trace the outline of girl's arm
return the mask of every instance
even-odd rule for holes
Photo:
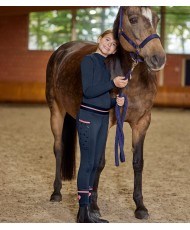
[[[110,90],[115,87],[113,80],[108,81],[103,83],[103,84],[101,83],[94,85],[94,65],[93,60],[89,57],[91,56],[85,56],[81,63],[82,82],[83,89],[83,93],[86,98],[94,98],[99,96]]]

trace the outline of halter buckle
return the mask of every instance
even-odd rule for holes
[[[140,46],[137,46],[136,49],[136,53],[138,56],[141,49]]]
[[[132,57],[133,63],[132,64],[131,71],[135,70],[134,69],[138,64],[139,63],[137,59],[133,59]]]
[[[132,77],[132,73],[134,69],[138,64],[139,63],[138,60],[132,59],[133,61],[132,66],[130,72],[131,72],[129,78],[131,81]]]

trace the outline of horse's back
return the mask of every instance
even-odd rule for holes
[[[85,41],[72,41],[63,44],[56,50],[51,55],[48,63],[47,66],[54,64],[61,64],[62,61],[67,60],[70,58],[74,58],[79,56],[83,57],[84,55],[94,51],[97,43]]]
[[[82,89],[81,76],[80,65],[81,61],[85,55],[95,52],[97,44],[93,42],[83,41],[72,41],[74,42],[69,42],[62,45],[55,51],[54,51],[49,60],[47,65],[46,74],[46,99],[49,106],[51,109],[52,104],[55,100],[58,101],[58,104],[65,107],[69,104],[69,99],[74,108],[79,104],[82,94]],[[76,112],[75,108],[71,110]]]

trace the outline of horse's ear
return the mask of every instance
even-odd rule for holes
[[[120,18],[119,11],[118,12],[118,13],[114,22],[113,27],[113,33],[114,39],[118,40],[119,38],[118,37],[119,23]]]
[[[155,29],[157,29],[158,21],[159,23],[160,19],[158,15],[153,11],[152,10],[153,20],[153,25]]]

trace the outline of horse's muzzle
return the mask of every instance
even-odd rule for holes
[[[151,71],[159,71],[163,69],[165,65],[166,61],[166,55],[155,55],[148,57],[144,59],[148,67]]]

